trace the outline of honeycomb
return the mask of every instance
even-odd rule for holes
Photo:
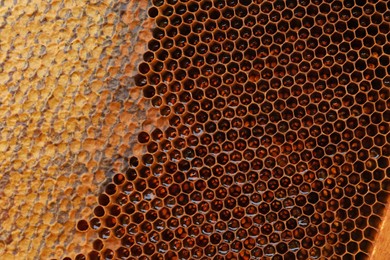
[[[390,4],[386,1],[337,1],[303,0],[271,1],[249,0],[153,0],[148,14],[156,23],[134,80],[136,85],[142,88],[144,97],[150,99],[151,106],[157,109],[168,125],[140,132],[136,139],[143,148],[142,155],[129,156],[126,170],[117,171],[98,197],[98,203],[90,219],[82,219],[76,224],[79,232],[94,231],[99,237],[92,242],[93,250],[77,255],[75,259],[351,259],[368,259],[386,209],[389,188],[390,54],[389,32],[390,24]]]
[[[62,259],[67,256],[74,258],[78,253],[91,251],[95,233],[77,233],[77,221],[82,218],[89,218],[97,204],[96,197],[100,194],[107,177],[112,176],[112,169],[121,169],[122,161],[131,154],[139,153],[133,146],[133,133],[144,128],[142,124],[145,118],[150,122],[151,115],[140,88],[135,88],[134,79],[139,61],[147,48],[147,43],[151,38],[152,19],[147,17],[148,1],[108,0],[91,0],[85,1],[63,0],[2,0],[0,4],[0,201],[0,260],[25,259]]]

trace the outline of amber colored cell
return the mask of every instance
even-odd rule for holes
[[[88,225],[99,234],[87,256],[91,258],[172,259],[367,259],[373,250],[377,231],[383,221],[389,190],[389,122],[390,48],[387,35],[390,24],[389,5],[382,1],[338,1],[154,0],[147,13],[156,23],[134,81],[166,124],[162,127],[145,129],[136,136],[142,155],[128,155],[127,168],[116,172],[102,190]]]
[[[80,220],[77,224],[77,229],[80,231],[86,231],[89,227],[89,226],[88,222],[84,220]]]

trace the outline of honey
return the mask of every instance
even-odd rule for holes
[[[122,182],[114,181],[107,186],[114,191],[104,193],[104,201],[114,201],[108,205],[100,203],[103,212],[107,207],[117,207],[121,217],[118,222],[116,214],[109,213],[93,218],[103,220],[99,230],[115,233],[94,242],[100,246],[87,254],[91,260],[104,255],[104,248],[110,251],[110,258],[149,259],[323,259],[367,259],[371,253],[377,229],[382,221],[388,194],[389,144],[387,140],[390,116],[388,107],[389,55],[390,46],[385,39],[390,20],[385,2],[347,1],[320,1],[180,0],[155,0],[148,13],[157,22],[134,84],[143,88],[143,93],[169,122],[169,127],[139,133],[137,140],[148,148],[142,157],[130,157],[128,172],[120,174]],[[107,238],[122,237],[126,232],[126,239],[105,245]],[[127,201],[126,207],[117,201]]]

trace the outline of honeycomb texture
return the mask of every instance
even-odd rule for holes
[[[132,138],[134,132],[142,126],[143,119],[149,115],[141,95],[141,88],[134,88],[133,77],[137,70],[135,66],[142,57],[152,36],[150,30],[153,21],[147,18],[147,10],[151,3],[144,1],[93,0],[88,1],[28,0],[2,0],[0,4],[0,195],[0,259],[63,259],[65,254],[73,258],[79,253],[92,249],[93,234],[79,234],[76,230],[77,219],[90,217],[93,209],[97,204],[96,198],[101,192],[101,186],[114,168],[121,169],[122,158],[135,153]]]
[[[144,151],[142,155],[128,157],[128,170],[117,172],[98,198],[99,205],[94,208],[94,218],[78,221],[79,232],[94,231],[100,236],[93,243],[93,250],[79,255],[75,259],[338,259],[368,259],[385,210],[389,189],[389,163],[390,79],[389,54],[390,3],[386,1],[331,1],[187,0],[155,0],[148,12],[156,24],[134,82],[143,89],[143,94],[160,113],[169,125],[138,133],[138,141]]]

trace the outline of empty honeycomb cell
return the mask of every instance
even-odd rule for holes
[[[89,258],[154,259],[367,259],[372,251],[378,229],[381,224],[388,196],[389,142],[389,53],[386,33],[390,27],[389,6],[382,1],[331,1],[173,0],[155,0],[147,12],[156,24],[134,81],[165,121],[166,126],[139,133],[136,139],[144,149],[142,156],[129,156],[128,169],[115,173],[98,198],[93,217],[89,222],[82,220],[77,225],[78,231],[95,230],[99,237],[93,242],[93,250],[87,254]]]

